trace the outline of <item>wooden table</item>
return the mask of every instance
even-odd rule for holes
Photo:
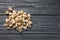
[[[0,0],[0,40],[60,40],[60,0]],[[14,8],[16,10],[21,10],[21,9],[31,14],[32,15],[32,19],[31,17],[33,23],[32,28],[31,28],[26,31],[22,31],[24,32],[20,33],[14,29],[8,30],[3,26],[4,22],[5,22],[5,18],[8,17],[4,14],[4,10],[5,12],[7,8],[10,7],[10,6]]]

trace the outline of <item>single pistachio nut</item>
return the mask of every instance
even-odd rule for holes
[[[23,15],[18,15],[22,18],[23,18]]]
[[[18,16],[17,18],[16,16],[15,21],[17,21],[18,23],[19,20]]]
[[[31,27],[31,25],[27,26],[30,27]]]
[[[32,21],[29,21],[28,24],[32,24]]]
[[[28,22],[28,20],[23,20],[23,22]]]
[[[17,13],[14,9],[13,12],[13,13]]]
[[[16,24],[20,26],[21,24],[22,23],[18,23]]]
[[[16,26],[13,26],[13,28],[16,28]]]
[[[30,24],[26,23],[26,27],[29,27],[29,25]]]
[[[7,18],[5,21],[7,23],[11,21]]]
[[[14,25],[10,24],[9,23],[9,27],[12,27]]]
[[[20,10],[20,15],[21,15],[25,12],[23,10]]]
[[[12,13],[12,14],[15,18],[17,15],[17,13]]]
[[[10,13],[9,11],[9,15],[12,15],[11,11]]]
[[[13,19],[16,17],[13,15],[10,16],[12,20]]]
[[[16,29],[20,32],[24,31],[23,30],[22,27],[17,27]]]
[[[31,27],[31,24],[27,23],[26,25],[27,27]]]
[[[26,19],[30,18],[28,16],[23,14],[23,17]]]
[[[12,27],[14,28],[18,27],[17,23]]]
[[[25,18],[28,16],[24,14],[22,16]]]
[[[12,17],[10,16],[8,16],[8,18],[11,22]]]
[[[29,17],[31,17],[31,15],[29,14],[26,15]]]
[[[27,12],[24,12],[24,15],[27,15]]]
[[[23,26],[22,25],[18,27],[18,29],[22,29]]]
[[[24,27],[26,24],[25,25],[23,21],[22,24]]]
[[[23,25],[26,25],[26,23],[23,23]]]
[[[30,21],[31,19],[32,18],[28,18],[26,19]]]
[[[4,25],[7,29],[11,29],[10,28],[9,24],[4,24]]]
[[[15,19],[11,19],[10,23],[11,22],[13,24],[17,23],[16,22]]]
[[[22,17],[20,16],[16,16],[20,19]]]
[[[27,27],[25,26],[22,27],[24,28],[22,29],[27,30]]]
[[[18,13],[19,16],[21,14],[19,10]]]
[[[20,10],[20,13],[24,13],[24,11],[22,10]]]
[[[17,30],[20,32],[21,32],[24,30],[22,29]]]
[[[9,6],[8,11],[12,12],[10,11],[13,11],[12,7],[10,7]]]
[[[9,14],[9,11],[6,11],[5,14]]]
[[[7,27],[10,25],[6,23],[5,24],[4,22],[4,26]]]
[[[10,29],[10,27],[5,27],[8,29]]]

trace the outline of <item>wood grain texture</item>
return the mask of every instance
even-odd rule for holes
[[[60,0],[0,0],[0,40],[60,40]],[[4,13],[7,9],[9,6],[13,7],[13,9],[15,9],[17,11],[22,9],[22,10],[26,11],[26,12],[31,14],[33,16],[31,17],[33,24],[31,29],[30,27],[27,31],[23,31],[22,33],[20,33],[14,29],[7,30],[3,25],[5,21],[5,18],[7,18],[7,14],[6,16]]]

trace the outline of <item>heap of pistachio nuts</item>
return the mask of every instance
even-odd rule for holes
[[[30,18],[32,17],[30,16],[32,15],[28,14],[22,10],[21,10],[17,12],[10,7],[9,7],[7,11],[6,10],[6,14],[10,15],[6,18],[4,25],[7,29],[14,28],[18,30],[19,32],[23,32],[22,31],[27,29],[27,28],[31,27],[32,22]]]

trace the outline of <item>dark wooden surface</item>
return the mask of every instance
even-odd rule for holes
[[[0,0],[0,40],[60,40],[60,0]],[[26,31],[22,31],[24,32],[20,33],[17,31],[13,29],[9,30],[6,29],[3,25],[4,21],[5,23],[5,18],[7,17],[4,13],[4,11],[10,6],[17,10],[21,10],[21,9],[31,14],[32,16],[32,21],[33,23],[32,28],[31,28]]]

